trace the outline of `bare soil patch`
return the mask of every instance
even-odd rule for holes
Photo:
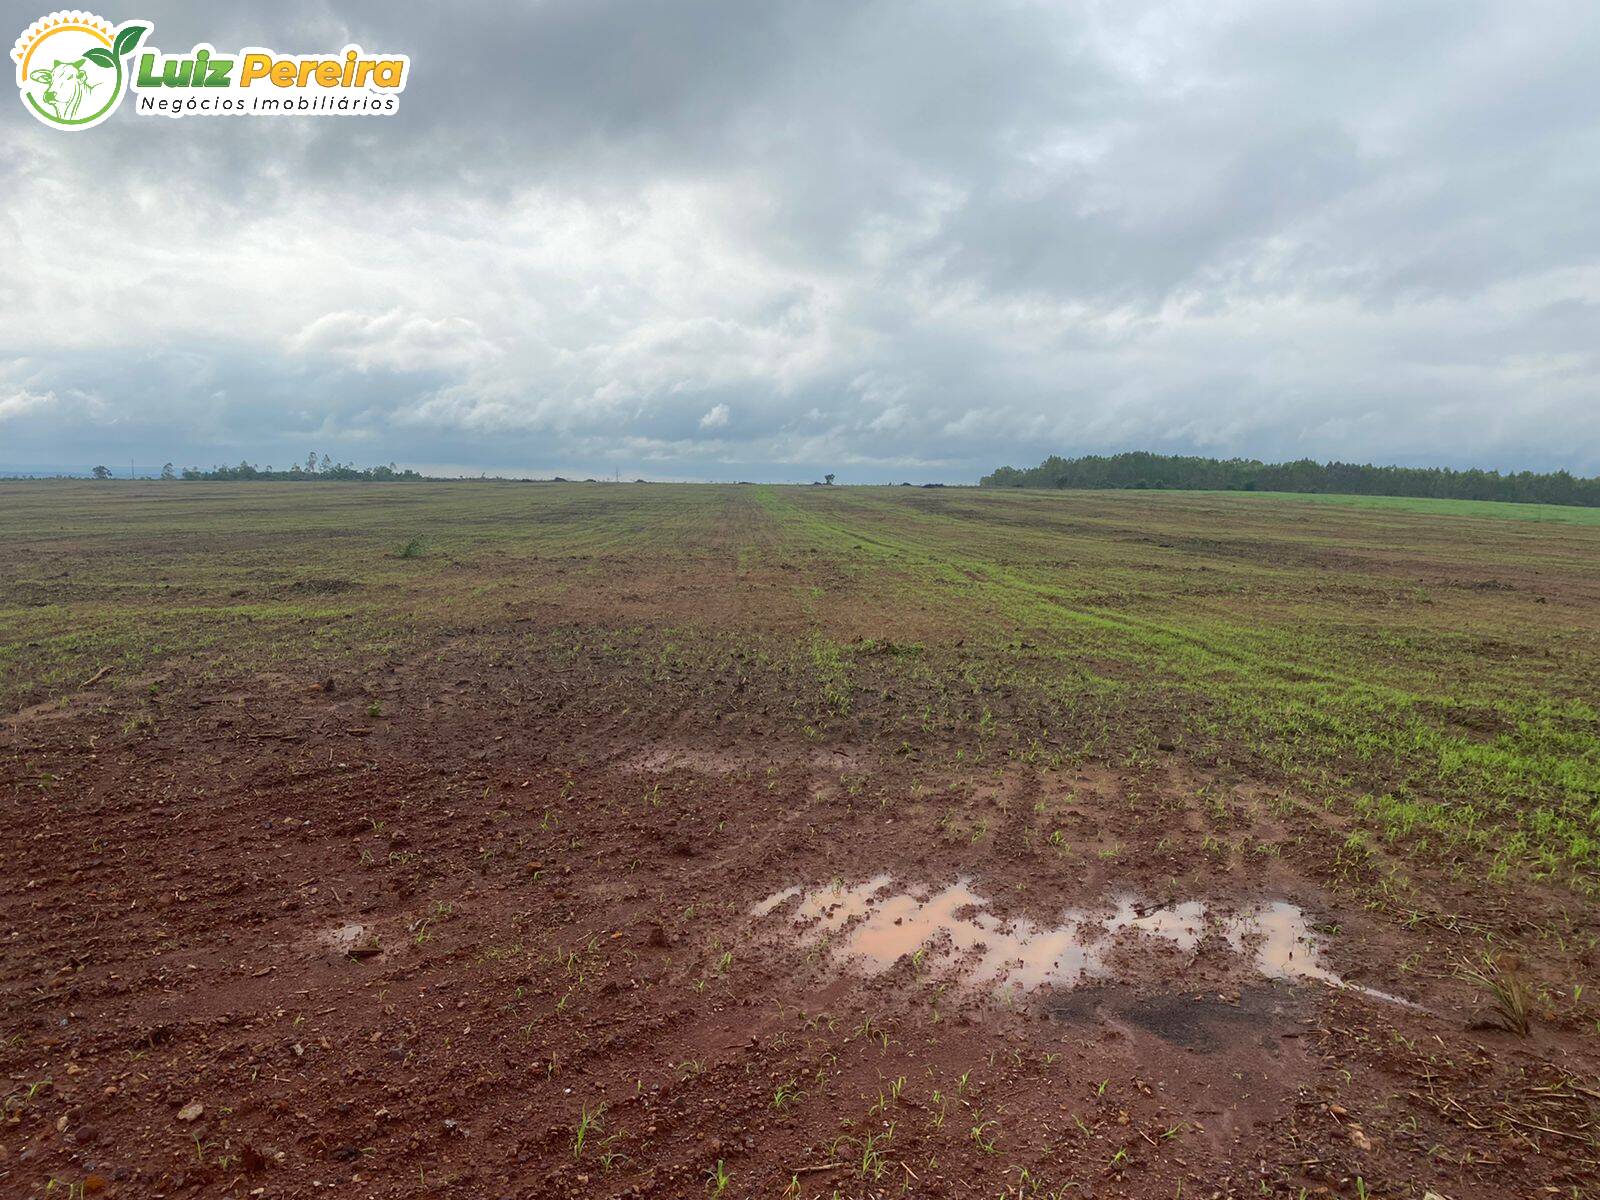
[[[1452,975],[1437,930],[1396,928],[1340,898],[1330,858],[1185,861],[1162,843],[1205,770],[1174,757],[1134,771],[1107,765],[1054,773],[1014,763],[963,777],[871,748],[771,738],[722,750],[697,717],[655,728],[615,717],[604,664],[587,664],[554,712],[504,708],[478,670],[444,655],[332,689],[313,674],[165,692],[155,730],[126,733],[116,712],[21,715],[8,730],[5,979],[7,1110],[0,1175],[18,1196],[97,1177],[108,1195],[316,1195],[705,1196],[721,1161],[733,1195],[958,1196],[1078,1194],[1152,1197],[1185,1194],[1336,1194],[1500,1196],[1592,1181],[1593,1039],[1543,1021],[1528,1040],[1478,1026],[1480,998]],[[1257,838],[1320,828],[1316,816],[1257,811]]]

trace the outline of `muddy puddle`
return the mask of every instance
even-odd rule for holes
[[[762,923],[781,924],[804,945],[825,944],[839,963],[870,973],[882,973],[908,957],[917,970],[955,978],[974,986],[1001,986],[1029,991],[1048,985],[1068,989],[1086,981],[1129,978],[1117,961],[1152,951],[1172,955],[1174,968],[1183,966],[1207,942],[1226,949],[1261,978],[1311,982],[1354,990],[1387,1002],[1410,1004],[1403,999],[1346,982],[1321,963],[1321,941],[1300,907],[1280,900],[1223,909],[1197,899],[1161,906],[1142,903],[1135,895],[1114,895],[1101,906],[1065,911],[1058,922],[1042,926],[1026,918],[1001,918],[965,878],[941,889],[900,885],[886,874],[853,885],[840,882],[809,890],[796,886],[774,893],[752,907],[749,915]]]
[[[348,959],[363,959],[380,957],[382,952],[375,932],[371,927],[357,922],[349,922],[320,931],[317,936],[317,940],[324,950],[328,961],[336,962]]]

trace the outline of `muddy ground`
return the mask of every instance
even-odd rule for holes
[[[0,1028],[6,1111],[0,1129],[0,1195],[140,1197],[1070,1197],[1337,1196],[1482,1198],[1596,1195],[1600,1075],[1594,906],[1557,885],[1409,864],[1406,912],[1386,884],[1393,861],[1351,855],[1355,818],[1248,758],[1164,741],[1139,754],[996,753],[981,729],[890,720],[924,705],[911,676],[815,723],[782,674],[697,655],[633,621],[640,613],[731,603],[715,580],[674,600],[635,581],[611,596],[441,624],[389,654],[331,669],[307,652],[230,674],[210,649],[172,655],[135,677],[118,668],[0,721]],[[1486,991],[1461,975],[1487,947],[1534,990],[1530,1033],[1509,1032]],[[624,607],[601,627],[574,623],[584,605]],[[763,604],[759,577],[740,603]]]
[[[71,1188],[124,1196],[707,1196],[742,1196],[1353,1195],[1481,1197],[1587,1194],[1594,1183],[1594,1031],[1537,1021],[1526,1039],[1487,1026],[1483,996],[1451,973],[1450,932],[1378,920],[1330,891],[1326,839],[1293,837],[1330,819],[1306,806],[1268,807],[1249,787],[1166,755],[1134,771],[1101,764],[1051,770],[1015,763],[940,779],[909,754],[780,737],[752,712],[672,719],[619,715],[607,663],[539,664],[484,636],[364,680],[283,676],[163,693],[158,733],[135,733],[87,699],[10,724],[3,969],[7,1088],[0,1180],[14,1196]],[[852,957],[850,937],[871,906],[962,884],[983,901],[995,945],[1020,928],[1047,932],[1077,909],[1098,956],[1089,974],[1030,972],[942,944],[934,920],[923,955]],[[1137,913],[1200,900],[1223,919],[1275,900],[1300,906],[1312,928],[1305,961],[1410,1004],[1292,974],[1278,979],[1202,921],[1195,944],[1091,926],[1130,896]],[[1256,862],[1196,861],[1163,841],[1201,787],[1229,793],[1258,841],[1286,849]],[[831,894],[857,897],[860,915],[821,920]],[[1074,847],[1053,849],[1042,811]]]

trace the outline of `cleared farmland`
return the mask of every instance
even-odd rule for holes
[[[1586,510],[1339,497],[670,485],[36,484],[0,486],[0,682],[5,820],[4,1067],[10,1082],[0,1182],[21,1196],[99,1179],[124,1193],[317,1195],[330,1183],[357,1195],[1053,1195],[1296,1194],[1497,1196],[1588,1187],[1596,1170],[1596,940],[1600,935],[1600,526]],[[1526,1037],[1504,1029],[1509,995],[1533,1021]]]

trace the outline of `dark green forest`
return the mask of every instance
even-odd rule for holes
[[[1061,489],[1143,489],[1224,490],[1346,494],[1507,501],[1600,507],[1600,478],[1580,478],[1563,470],[1552,473],[1518,472],[1509,474],[1473,469],[1405,467],[1306,460],[1269,464],[1250,459],[1220,459],[1131,452],[1107,456],[1050,457],[1034,468],[1001,467],[980,479],[980,486]]]

